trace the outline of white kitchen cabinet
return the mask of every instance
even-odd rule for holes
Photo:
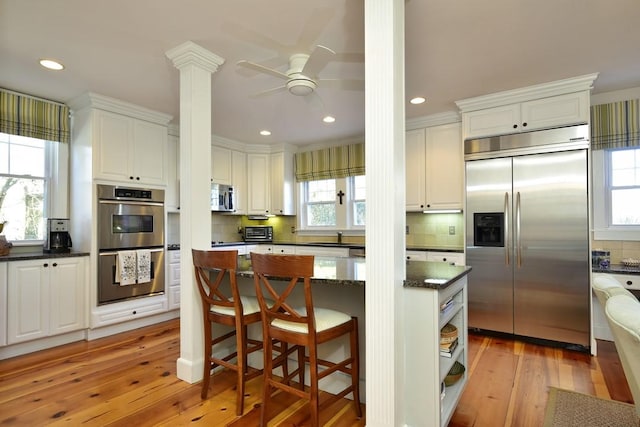
[[[168,279],[168,306],[169,310],[178,309],[180,306],[180,284],[181,262],[181,254],[180,250],[167,251],[168,259],[168,271],[167,275]]]
[[[270,214],[270,192],[271,188],[270,183],[270,155],[263,153],[247,153],[247,171],[248,199],[247,214],[254,214],[261,215]]]
[[[261,254],[270,254],[274,253],[274,247],[273,245],[265,244],[258,244],[252,249],[252,253],[253,252]]]
[[[165,168],[167,151],[167,127],[162,125],[111,112],[95,109],[92,114],[95,125],[95,132],[93,136],[95,151],[94,161],[95,169],[94,174],[95,178],[138,184],[166,185],[167,177]]]
[[[272,253],[276,254],[296,254],[296,246],[292,245],[273,245]]]
[[[217,146],[211,146],[211,181],[220,184],[232,185],[232,151],[226,148]]]
[[[235,206],[235,214],[244,215],[247,213],[247,202],[248,198],[247,179],[247,157],[246,153],[233,150],[231,158],[232,166],[232,184],[234,188]]]
[[[2,262],[0,265],[0,319],[2,319],[2,325],[0,328],[0,346],[5,346],[7,343],[7,330],[6,326],[7,312],[7,262]]]
[[[445,262],[450,264],[464,266],[465,264],[465,258],[463,253],[449,252],[443,252],[427,251],[426,254],[427,261],[441,262]]]
[[[321,257],[349,257],[349,249],[340,247],[313,246],[312,245],[304,246],[296,246],[296,254],[301,255],[313,255]]]
[[[180,203],[180,191],[179,187],[180,177],[180,156],[179,137],[172,135],[168,135],[167,152],[167,187],[165,191],[165,206],[167,211],[171,212],[175,212],[179,211]]]
[[[424,426],[447,426],[460,399],[468,378],[467,289],[467,277],[465,276],[443,289],[415,288],[404,287],[404,311],[408,316],[406,323],[405,377],[407,417],[405,421],[405,425]],[[454,325],[458,332],[458,345],[450,357],[441,356],[439,351],[440,333],[443,327],[448,324]],[[444,387],[444,396],[441,395],[441,388],[448,373],[456,361],[465,366],[465,372],[455,384]],[[447,309],[441,310],[446,305]]]
[[[590,113],[588,92],[583,91],[572,93],[542,98],[529,101],[470,111],[463,114],[463,133],[465,139],[507,134],[577,124],[588,123]]]
[[[12,344],[86,328],[86,303],[85,299],[86,275],[86,260],[81,257],[69,257],[19,261],[11,262],[8,268],[8,292],[7,343]]]
[[[271,154],[270,161],[271,176],[270,209],[271,213],[278,215],[294,215],[296,212],[294,198],[294,187],[293,154],[288,152],[280,152]]]
[[[463,198],[463,170],[464,162],[460,123],[442,125],[409,131],[406,135],[406,208],[408,212],[445,209],[461,209]]]

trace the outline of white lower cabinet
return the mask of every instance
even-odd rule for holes
[[[181,254],[180,250],[174,250],[170,251],[167,251],[168,257],[168,306],[169,310],[178,309],[180,306],[180,292]]]
[[[274,245],[272,251],[275,254],[296,254],[296,246],[290,245]]]
[[[443,289],[415,288],[404,288],[404,302],[406,317],[405,379],[406,389],[406,425],[419,426],[446,426],[456,408],[468,379],[467,295],[467,277],[465,276]],[[440,339],[441,331],[447,324],[456,326],[458,343],[450,358],[440,354]],[[447,375],[456,362],[464,366],[466,372],[454,383],[444,386]]]
[[[8,263],[4,262],[0,264],[0,319],[2,319],[2,323],[3,325],[0,329],[0,346],[5,346],[7,343],[7,331],[6,327],[7,311],[7,267]]]
[[[428,251],[426,253],[427,261],[444,262],[454,265],[458,265],[462,266],[465,265],[465,258],[464,253],[448,252],[438,252]]]
[[[20,261],[11,262],[8,266],[7,319],[7,345],[83,329],[86,325],[86,300],[85,296],[86,278],[86,260],[82,257],[70,257]]]
[[[409,261],[427,261],[427,252],[425,251],[417,251],[407,250],[405,254],[406,254],[406,259]]]

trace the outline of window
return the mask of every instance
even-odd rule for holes
[[[38,139],[0,133],[0,222],[6,222],[3,232],[7,239],[13,241],[44,240],[44,224],[46,200],[48,185],[46,161],[48,142]]]
[[[365,217],[366,184],[365,175],[345,178],[310,181],[303,182],[299,184],[301,206],[299,210],[301,214],[299,219],[300,223],[299,228],[309,230],[326,230],[363,229],[365,224]]]
[[[610,225],[640,225],[640,149],[626,149],[624,150],[609,150],[608,174],[609,182],[607,190],[610,198]]]
[[[640,240],[640,148],[626,148],[622,149],[592,150],[593,187],[593,208],[594,240]]]

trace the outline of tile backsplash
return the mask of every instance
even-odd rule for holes
[[[407,213],[406,218],[406,225],[408,228],[408,233],[406,236],[406,242],[407,246],[416,246],[439,247],[457,249],[462,249],[464,246],[464,216],[462,213],[452,214],[437,214]]]
[[[611,263],[614,264],[620,264],[620,260],[627,258],[640,259],[640,242],[636,241],[612,241],[599,240],[595,241],[592,241],[592,250],[601,250],[610,251]]]

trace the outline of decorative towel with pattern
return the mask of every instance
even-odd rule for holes
[[[136,283],[137,274],[136,273],[137,270],[136,251],[119,251],[116,256],[116,274],[115,281],[121,285],[119,286],[128,286]]]
[[[137,283],[146,283],[151,281],[151,254],[149,250],[136,250],[137,262]]]

